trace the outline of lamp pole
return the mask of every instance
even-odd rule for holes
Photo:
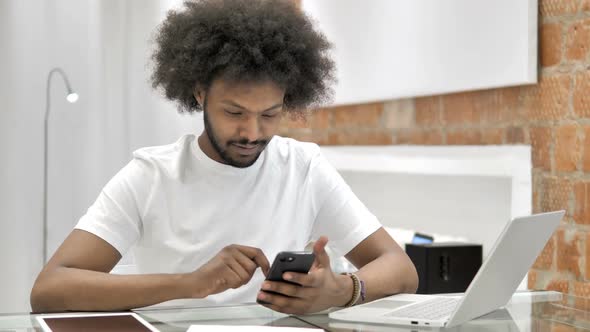
[[[58,73],[62,78],[66,86],[68,93],[66,99],[71,103],[75,103],[78,99],[78,95],[72,89],[66,74],[61,68],[56,67],[50,70],[48,74],[46,88],[46,106],[44,120],[44,168],[43,199],[43,222],[42,226],[43,238],[43,265],[46,264],[48,257],[48,252],[47,248],[48,236],[47,212],[48,190],[48,123],[50,112],[50,97],[51,79],[55,73]]]

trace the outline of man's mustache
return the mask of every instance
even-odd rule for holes
[[[263,146],[267,144],[269,140],[261,140],[249,141],[248,139],[244,138],[242,139],[236,140],[232,140],[228,141],[228,144],[237,144],[241,145],[254,146],[254,145],[259,146]]]

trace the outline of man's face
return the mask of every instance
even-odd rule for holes
[[[213,159],[232,166],[241,168],[250,166],[255,162],[270,140],[277,133],[282,113],[282,109],[285,90],[272,82],[242,83],[234,83],[218,79],[213,82],[208,91],[200,90],[195,91],[195,96],[199,102],[203,106],[205,131],[198,140],[205,154]]]

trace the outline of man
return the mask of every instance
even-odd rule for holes
[[[304,110],[325,100],[333,77],[333,63],[327,55],[330,44],[313,27],[308,18],[288,1],[264,0],[204,0],[186,3],[182,10],[170,12],[155,37],[153,87],[162,89],[167,98],[177,102],[183,112],[203,111],[205,129],[198,138],[188,134],[171,145],[140,149],[134,153],[134,159],[105,186],[98,198],[40,273],[31,292],[31,305],[35,312],[75,310],[124,310],[181,298],[201,298],[206,304],[262,301],[270,308],[281,312],[300,314],[320,311],[330,307],[352,305],[400,292],[414,292],[417,287],[417,275],[411,261],[322,156],[317,145],[276,136],[282,115],[302,116]],[[310,241],[314,241],[315,262],[309,274],[285,273],[284,278],[295,283],[264,281],[271,260],[279,251],[302,250]],[[328,239],[334,252],[343,255],[360,270],[352,276],[333,273],[325,249]],[[108,273],[131,247],[139,275],[117,275]]]

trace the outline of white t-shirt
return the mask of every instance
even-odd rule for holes
[[[273,137],[256,162],[248,168],[238,168],[219,163],[207,157],[200,148],[194,135],[185,135],[174,144],[140,149],[134,152],[134,159],[112,178],[104,188],[95,202],[75,227],[90,232],[105,240],[123,255],[131,248],[138,273],[183,273],[193,271],[208,261],[227,245],[238,244],[260,248],[271,264],[278,251],[303,250],[307,243],[324,235],[328,237],[330,247],[336,254],[344,255],[381,226],[375,216],[369,212],[335,170],[321,154],[317,145],[277,136]],[[207,297],[203,304],[254,302],[264,276],[258,268],[255,275],[247,285]]]

